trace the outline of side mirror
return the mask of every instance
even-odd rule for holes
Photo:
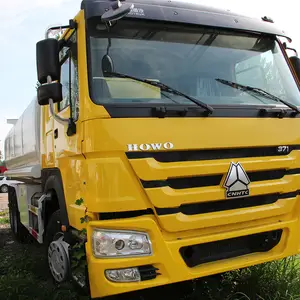
[[[60,80],[60,75],[59,52],[59,44],[58,40],[54,39],[46,39],[37,43],[36,48],[37,73],[38,77],[38,81],[42,84],[47,83],[47,77],[51,75],[52,81]]]
[[[134,4],[130,3],[122,3],[121,4],[121,0],[117,0],[113,2],[110,9],[103,14],[101,18],[103,22],[109,22],[116,21],[122,18],[128,14],[129,14],[132,9],[134,8]]]
[[[289,58],[295,72],[300,82],[300,59],[296,56],[291,57]]]
[[[39,105],[43,106],[44,105],[48,105],[49,103],[49,98],[51,98],[55,104],[62,101],[62,87],[61,83],[57,82],[53,82],[51,83],[42,85],[38,87],[37,92],[37,97]]]

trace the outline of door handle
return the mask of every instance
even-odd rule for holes
[[[58,129],[55,129],[54,132],[54,139],[57,139],[58,137]]]

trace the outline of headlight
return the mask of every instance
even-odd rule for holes
[[[98,258],[128,257],[129,256],[147,256],[152,255],[152,251],[151,242],[148,234],[140,232],[136,232],[108,230],[95,229],[92,236],[93,250],[94,256]]]

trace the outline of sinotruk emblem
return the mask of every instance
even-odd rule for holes
[[[250,195],[249,186],[250,182],[249,178],[247,174],[240,163],[231,163],[230,167],[223,185],[226,190],[226,198],[233,198],[246,197]]]

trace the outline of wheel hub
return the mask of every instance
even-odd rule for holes
[[[69,245],[65,242],[63,241],[63,237],[62,237],[57,240],[52,242],[49,246],[48,251],[48,261],[51,273],[54,278],[57,282],[62,282],[66,280],[68,276],[69,272],[69,262],[68,247]]]

